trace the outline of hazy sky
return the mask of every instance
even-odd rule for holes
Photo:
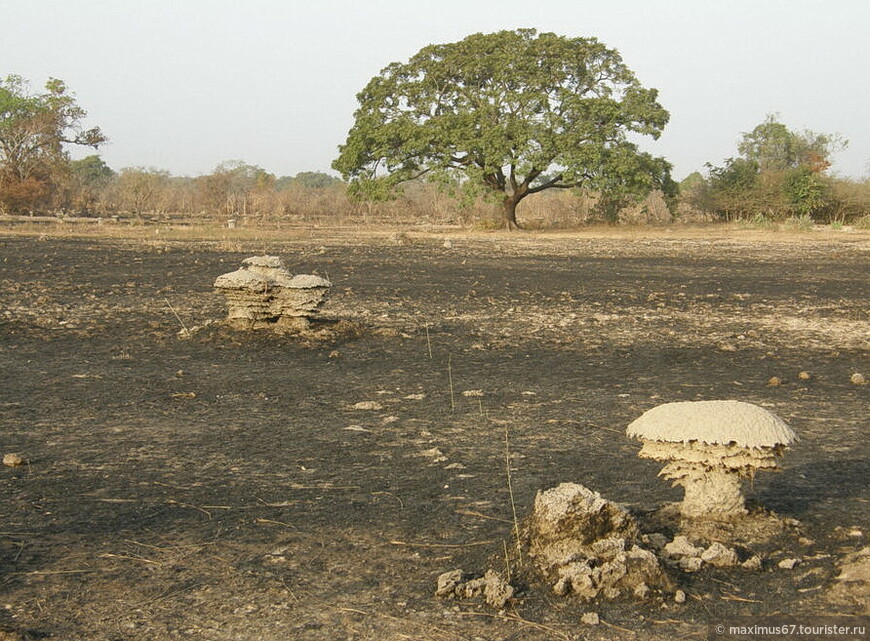
[[[672,161],[676,179],[736,154],[737,139],[774,112],[792,129],[842,134],[851,144],[835,158],[834,172],[858,178],[870,174],[870,3],[866,0],[569,0],[282,0],[0,0],[0,77],[12,73],[27,77],[37,91],[49,76],[65,80],[89,115],[88,126],[99,125],[111,140],[99,153],[116,170],[126,166],[157,167],[181,176],[208,173],[223,160],[240,159],[279,175],[328,170],[352,122],[356,93],[389,62],[405,61],[426,44],[457,41],[472,33],[531,27],[568,36],[593,36],[619,51],[644,85],[660,89],[660,100],[672,117],[660,141],[645,143],[644,148]]]

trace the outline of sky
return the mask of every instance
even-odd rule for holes
[[[353,121],[357,93],[390,62],[403,62],[427,44],[455,42],[473,33],[530,27],[571,37],[594,37],[619,52],[644,86],[658,88],[660,102],[671,114],[670,122],[658,141],[644,141],[641,148],[672,162],[676,180],[736,155],[738,140],[772,113],[793,130],[841,134],[850,144],[834,158],[833,172],[843,177],[862,178],[870,176],[870,2],[864,0],[498,0],[29,0],[0,0],[0,76],[23,75],[37,92],[50,76],[64,80],[88,114],[86,126],[99,126],[111,141],[97,152],[114,169],[137,166],[167,170],[176,175],[205,175],[225,160],[242,160],[280,176],[307,171],[331,171],[330,166]],[[76,158],[95,152],[87,149],[73,152]]]

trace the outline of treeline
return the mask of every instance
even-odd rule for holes
[[[418,181],[406,184],[394,199],[380,202],[359,201],[350,196],[346,182],[322,172],[305,172],[279,178],[262,168],[239,161],[223,162],[207,175],[183,178],[155,168],[127,167],[115,172],[96,154],[71,161],[47,180],[17,185],[3,182],[0,192],[0,209],[3,213],[63,215],[141,219],[179,217],[193,221],[288,222],[331,224],[359,222],[455,224],[480,227],[500,227],[499,207],[478,195],[470,198],[463,194],[462,184],[448,185]],[[540,194],[524,202],[519,217],[531,228],[564,228],[593,223],[653,224],[678,222],[743,221],[757,225],[789,221],[799,226],[814,224],[855,224],[870,228],[870,182],[838,178],[827,174],[827,158],[839,139],[807,133],[795,134],[771,118],[759,127],[782,136],[781,144],[740,144],[741,155],[686,177],[672,195],[654,191],[645,198],[624,200],[616,207],[600,194],[575,190]]]
[[[239,161],[228,161],[220,164],[210,174],[193,177],[179,177],[157,168],[129,167],[114,172],[97,154],[70,161],[66,171],[56,175],[38,189],[0,192],[0,207],[6,213],[109,217],[117,216],[131,219],[178,218],[196,221],[280,222],[308,222],[318,224],[340,224],[357,222],[450,224],[487,228],[500,226],[500,206],[474,191],[466,193],[461,182],[450,184],[413,181],[405,184],[390,199],[378,201],[359,200],[350,195],[347,182],[322,172],[303,172],[293,176],[277,177],[260,167]],[[531,227],[565,228],[594,222],[631,223],[669,222],[674,219],[671,209],[677,203],[660,192],[655,192],[640,201],[625,201],[615,208],[612,201],[596,193],[574,191],[543,193],[524,202],[521,217]]]
[[[388,198],[358,199],[345,181],[317,171],[278,177],[258,166],[239,161],[225,161],[207,175],[181,178],[161,169],[138,167],[112,169],[96,154],[72,161],[65,147],[70,144],[97,148],[108,140],[98,128],[85,129],[81,124],[87,113],[78,106],[62,81],[50,78],[43,93],[31,93],[27,82],[17,75],[0,79],[0,214],[59,214],[100,217],[121,216],[137,219],[178,216],[193,220],[294,221],[319,223],[370,222],[458,224],[469,226],[501,226],[500,205],[460,176],[444,177],[437,184],[418,180],[405,183]],[[772,115],[750,132],[743,134],[736,156],[691,175],[678,185],[668,178],[663,190],[640,196],[626,192],[614,178],[611,192],[575,189],[544,191],[524,200],[517,213],[528,227],[571,227],[588,223],[649,223],[715,221],[781,222],[870,225],[870,179],[850,180],[830,175],[831,158],[848,143],[837,135],[792,131]]]
[[[341,180],[320,172],[303,172],[295,176],[277,177],[257,166],[238,161],[229,161],[221,164],[210,174],[194,177],[178,177],[158,168],[126,167],[116,173],[96,154],[70,163],[69,179],[55,194],[53,209],[80,215],[95,216],[121,215],[141,218],[177,214],[192,218],[213,219],[240,218],[268,218],[281,219],[325,215],[332,211],[344,211],[350,206]]]
[[[114,172],[97,154],[78,160],[70,161],[67,171],[51,182],[22,195],[14,190],[0,191],[0,208],[6,213],[57,214],[100,217],[122,216],[138,219],[175,216],[193,220],[216,220],[310,222],[321,224],[353,222],[423,222],[483,227],[500,226],[498,206],[481,197],[463,195],[462,184],[448,185],[418,181],[406,184],[394,199],[380,202],[359,201],[350,196],[346,182],[322,172],[303,172],[293,176],[278,177],[257,166],[238,161],[221,162],[210,174],[183,178],[155,168],[129,167]],[[628,199],[616,206],[600,194],[578,190],[540,194],[525,201],[518,215],[530,226],[563,228],[592,223],[649,224],[679,222],[743,221],[758,224],[792,221],[796,224],[857,224],[870,227],[870,180],[850,180],[827,175],[827,160],[803,144],[807,140],[798,135],[798,145],[774,145],[760,153],[742,145],[743,154],[685,178],[672,195],[656,191],[641,199]],[[763,125],[783,132],[780,124],[770,120]],[[768,150],[783,157],[768,158]]]

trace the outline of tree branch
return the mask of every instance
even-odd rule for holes
[[[560,174],[550,180],[534,187],[530,187],[528,190],[529,195],[530,194],[538,193],[547,189],[553,188],[564,189],[575,187],[580,183],[559,183],[563,178],[563,174]]]

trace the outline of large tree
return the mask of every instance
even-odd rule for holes
[[[10,75],[0,81],[0,196],[8,208],[18,208],[48,193],[59,175],[69,170],[69,158],[64,148],[66,144],[84,145],[96,148],[107,139],[98,128],[84,129],[82,123],[87,114],[76,102],[63,81],[51,78],[46,82],[44,93],[32,94],[27,83],[21,76]]]
[[[751,131],[744,133],[738,147],[741,156],[747,160],[757,163],[759,171],[783,171],[805,167],[815,173],[820,173],[830,167],[832,155],[846,147],[849,143],[838,134],[821,134],[808,130],[797,132],[791,130],[778,120],[778,114],[769,114],[765,120]]]
[[[384,196],[400,182],[421,177],[455,177],[458,173],[468,185],[480,185],[500,199],[506,227],[517,227],[516,207],[525,197],[547,189],[581,187],[602,191],[645,193],[668,182],[670,165],[641,151],[629,137],[630,133],[658,138],[670,114],[657,102],[657,90],[643,88],[617,52],[592,38],[570,38],[524,29],[472,35],[457,43],[426,46],[406,63],[392,63],[375,76],[357,97],[360,104],[353,125],[333,167],[352,183],[353,190],[371,197]]]

